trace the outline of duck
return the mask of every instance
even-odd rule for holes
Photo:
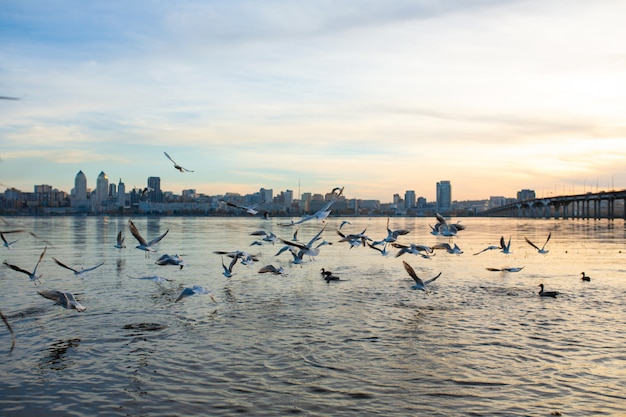
[[[326,270],[324,269],[326,268],[321,268],[321,274],[324,279],[326,282],[335,281],[339,281],[340,279],[339,277],[333,274],[333,272]]]
[[[540,285],[539,283],[540,290],[538,293],[540,296],[545,297],[556,297],[559,293],[560,292],[554,291],[544,291],[544,285],[542,282]]]
[[[588,282],[592,279],[590,277],[585,274],[585,272],[581,272],[581,280],[587,282]]]

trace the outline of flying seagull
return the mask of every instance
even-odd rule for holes
[[[125,237],[123,236],[122,231],[119,231],[117,236],[116,243],[114,246],[115,248],[120,249],[126,248],[126,246],[124,244]]]
[[[228,206],[241,209],[246,210],[247,214],[254,215],[258,214],[258,210],[256,210],[258,207],[265,203],[265,201],[248,206],[235,204],[225,200],[219,200],[222,202],[228,205]]]
[[[546,244],[547,244],[551,237],[551,232],[550,232],[545,242],[541,248],[540,248],[532,242],[527,238],[525,236],[525,241],[530,245],[536,249],[540,254],[546,254],[550,251],[545,249]]]
[[[75,309],[79,312],[83,312],[87,308],[83,306],[77,301],[72,293],[55,290],[43,290],[37,292],[44,297],[50,299],[54,301],[58,304],[68,309]]]
[[[187,169],[179,165],[169,156],[167,152],[164,152],[165,156],[172,162],[174,163],[174,167],[182,173],[186,171],[189,172],[194,172],[194,171]]]
[[[438,275],[426,281],[424,281],[418,277],[413,268],[405,261],[403,262],[405,269],[410,276],[414,279],[416,283],[410,288],[414,289],[418,289],[423,291],[429,294],[429,290],[427,289],[427,285],[431,283],[437,279],[441,275],[441,271]]]
[[[6,239],[4,235],[4,233],[0,232],[0,236],[3,242],[3,246],[4,246],[9,249],[11,249],[13,244],[17,242],[17,240],[16,240],[9,242]]]
[[[64,264],[55,258],[51,258],[60,266],[69,270],[73,271],[74,275],[79,276],[82,278],[86,278],[85,273],[93,270],[103,265],[105,263],[104,262],[92,267],[79,270],[75,269]]]
[[[19,267],[15,265],[10,264],[5,261],[3,263],[7,266],[14,270],[25,274],[29,276],[30,280],[36,285],[41,282],[40,281],[40,277],[43,275],[37,275],[36,273],[37,267],[38,267],[46,252],[47,248],[48,247],[45,247],[39,258],[39,259],[35,267],[32,272],[30,272]]]
[[[199,285],[194,285],[194,286],[190,288],[188,287],[183,289],[179,295],[175,302],[178,302],[187,297],[198,294],[203,295],[208,293],[210,297],[214,303],[218,303],[217,302],[212,294],[210,294],[210,291]]]
[[[134,224],[130,219],[129,222],[129,228],[132,235],[136,238],[139,243],[135,248],[145,251],[145,256],[149,258],[149,252],[157,252],[152,246],[156,244],[162,240],[166,236],[169,231],[169,229],[164,233],[148,242],[143,238]]]

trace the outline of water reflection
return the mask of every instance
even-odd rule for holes
[[[60,340],[52,343],[48,349],[48,355],[41,359],[39,366],[41,370],[50,370],[57,371],[65,369],[71,365],[70,358],[73,350],[79,346],[81,339],[77,338],[72,338],[74,339]]]
[[[87,233],[87,218],[84,216],[73,217],[72,227],[73,235],[73,240],[75,247],[84,247],[86,243],[87,239],[86,237]]]

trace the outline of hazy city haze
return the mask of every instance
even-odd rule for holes
[[[93,3],[77,1],[39,2],[5,1],[0,16],[0,95],[20,100],[0,100],[0,182],[26,191],[41,183],[69,191],[76,173],[83,169],[91,188],[100,171],[108,173],[115,184],[121,178],[128,188],[145,186],[146,177],[160,177],[162,188],[176,192],[190,188],[211,195],[227,192],[251,193],[262,187],[284,190],[323,191],[342,183],[349,195],[389,202],[394,194],[409,190],[435,201],[436,183],[444,178],[454,184],[454,200],[482,199],[492,195],[514,196],[519,189],[535,189],[537,196],[626,187],[626,123],[626,45],[622,40],[626,3],[618,1],[456,1],[420,2],[399,0],[387,2],[354,1],[285,2],[154,2],[150,1]],[[181,166],[195,172],[180,173],[164,155],[164,150]]]

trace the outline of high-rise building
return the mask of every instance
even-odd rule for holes
[[[163,196],[162,191],[160,185],[160,177],[148,177],[147,183],[148,191],[148,201],[155,203],[159,203],[163,202]]]
[[[292,205],[293,201],[293,191],[291,190],[287,190],[283,192],[281,192],[283,200],[283,204],[287,207],[289,207]]]
[[[99,175],[96,182],[96,189],[94,205],[94,210],[98,211],[102,210],[103,206],[107,204],[106,203],[108,199],[109,189],[109,185],[108,176],[102,171]]]
[[[450,181],[444,180],[436,183],[436,198],[437,210],[440,212],[445,212],[451,209],[452,196],[451,198],[451,186]]]
[[[75,178],[74,193],[74,199],[82,201],[87,199],[87,179],[85,175],[82,170],[77,173]]]
[[[272,203],[273,201],[273,189],[268,189],[262,188],[260,189],[261,201],[267,203]]]
[[[414,208],[416,203],[416,195],[414,190],[406,190],[404,200],[405,204],[405,208],[410,209],[410,208]]]
[[[125,185],[120,178],[117,188],[117,206],[120,207],[125,207],[126,203],[126,198]]]

